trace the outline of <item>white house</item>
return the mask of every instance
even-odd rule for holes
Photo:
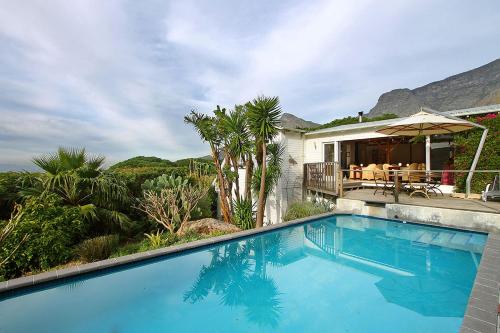
[[[308,184],[305,178],[307,171],[306,164],[315,167],[314,163],[318,163],[318,167],[322,167],[321,171],[334,178],[335,174],[327,162],[335,163],[337,168],[346,169],[357,167],[361,171],[343,172],[343,177],[357,180],[367,186],[372,185],[370,177],[373,173],[363,173],[362,170],[385,163],[389,163],[408,168],[415,166],[428,170],[443,170],[452,153],[451,145],[453,136],[447,135],[438,135],[426,138],[421,142],[410,142],[409,137],[389,136],[375,131],[402,119],[398,118],[383,121],[365,122],[310,131],[282,128],[277,139],[284,145],[283,168],[282,176],[272,194],[267,201],[265,216],[265,223],[280,223],[289,205],[295,201],[301,201],[308,188]],[[451,116],[464,117],[483,114],[496,113],[500,111],[500,104],[490,106],[442,112]],[[444,192],[451,192],[454,184],[445,185],[441,187]],[[330,195],[328,190],[323,188],[318,190]]]

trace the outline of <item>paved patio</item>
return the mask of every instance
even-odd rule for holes
[[[481,200],[473,199],[466,199],[454,198],[446,195],[445,196],[430,194],[430,199],[417,195],[410,198],[406,193],[399,193],[399,203],[411,205],[432,207],[453,209],[493,213],[500,214],[500,202],[482,202]],[[360,200],[371,203],[394,203],[394,197],[392,194],[382,195],[380,189],[374,196],[374,189],[354,189],[356,190],[345,191],[343,197],[346,199]]]

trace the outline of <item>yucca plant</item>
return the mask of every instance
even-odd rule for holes
[[[250,130],[258,143],[262,151],[262,156],[260,184],[258,194],[256,226],[258,228],[263,226],[264,213],[266,197],[265,198],[266,177],[267,165],[266,167],[267,153],[267,146],[278,133],[278,127],[282,112],[278,97],[272,97],[260,96],[246,104],[248,122]]]
[[[163,232],[164,231],[157,230],[157,232],[148,234],[146,233],[144,234],[149,241],[152,248],[158,248],[164,245]]]
[[[238,198],[233,202],[234,212],[234,219],[235,225],[244,230],[255,228],[255,205],[253,204],[251,199],[242,198]]]

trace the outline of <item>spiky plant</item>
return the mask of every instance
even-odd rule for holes
[[[251,102],[247,103],[247,115],[249,127],[251,132],[259,143],[262,151],[262,163],[260,164],[261,170],[260,186],[258,193],[256,227],[258,228],[263,226],[264,211],[266,198],[265,194],[266,180],[266,173],[267,169],[266,164],[267,146],[278,133],[278,127],[282,112],[278,97],[259,96]]]

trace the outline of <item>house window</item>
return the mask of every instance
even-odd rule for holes
[[[334,144],[332,143],[330,144],[325,144],[324,147],[324,161],[327,162],[334,162],[335,158],[335,153]]]

